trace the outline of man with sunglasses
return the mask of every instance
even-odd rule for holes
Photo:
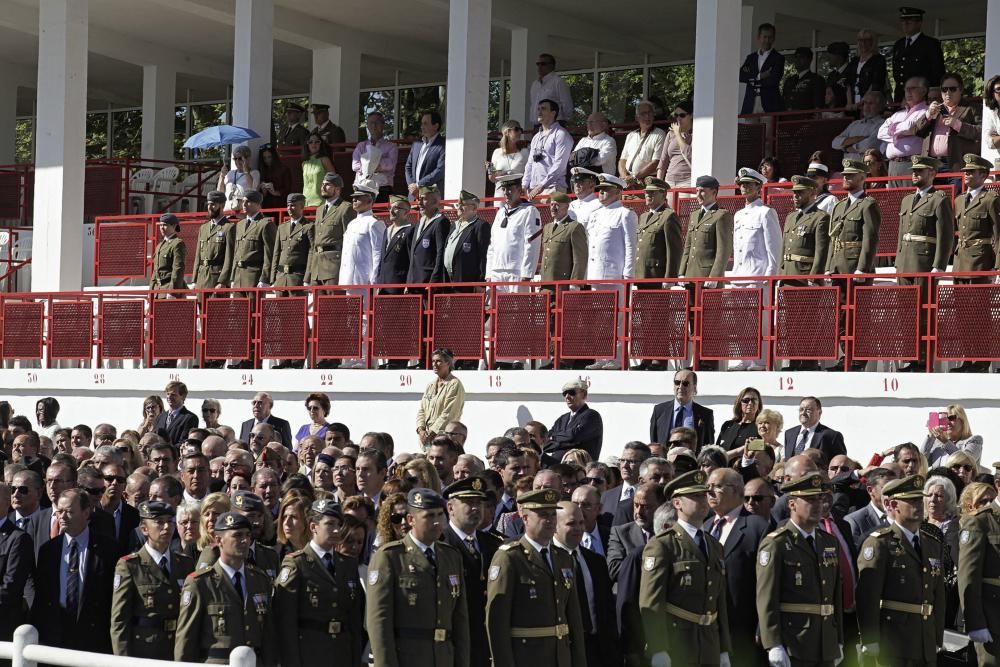
[[[25,593],[35,561],[30,535],[18,528],[13,519],[8,516],[12,498],[11,487],[0,480],[0,580],[4,581],[3,594],[12,603],[0,605],[0,641],[11,641],[15,629],[25,622],[26,605],[20,602]]]
[[[747,512],[766,520],[772,529],[776,525],[772,517],[772,511],[775,503],[776,495],[773,485],[766,478],[756,478],[746,482],[744,488],[743,504]]]
[[[570,89],[567,83],[556,72],[556,61],[553,55],[547,53],[543,53],[538,56],[536,63],[538,78],[532,81],[530,88],[530,108],[534,111],[543,100],[548,99],[556,101],[559,105],[560,111],[557,119],[564,122],[571,118],[574,109]]]
[[[133,530],[139,526],[140,518],[138,510],[124,502],[124,494],[127,477],[124,467],[119,464],[109,462],[100,467],[100,472],[105,484],[105,491],[99,500],[99,507],[111,515],[114,527],[114,537],[122,554],[127,553]]]
[[[603,439],[603,422],[600,414],[587,405],[588,389],[586,383],[580,380],[565,383],[562,388],[562,395],[569,412],[560,416],[549,430],[549,437],[542,454],[542,465],[549,466],[561,462],[563,455],[571,449],[580,448],[588,452],[593,460],[599,460]]]
[[[650,422],[650,442],[670,442],[670,434],[673,429],[682,426],[694,429],[698,433],[697,449],[713,443],[715,439],[714,413],[711,409],[694,402],[697,391],[697,375],[693,370],[683,369],[676,372],[673,379],[674,391],[674,399],[655,405]]]

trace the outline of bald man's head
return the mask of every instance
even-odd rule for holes
[[[804,454],[802,454],[789,458],[786,462],[783,471],[783,481],[787,482],[796,480],[810,472],[819,472],[819,467],[816,461],[811,457]]]

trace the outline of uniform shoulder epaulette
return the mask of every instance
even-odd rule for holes
[[[193,571],[187,576],[190,578],[200,578],[214,572],[214,568],[209,567],[202,569]]]
[[[773,531],[767,534],[764,538],[770,538],[774,539],[788,533],[787,532],[788,524],[777,528]]]
[[[498,549],[502,551],[507,551],[519,545],[517,542],[508,542],[499,546]]]
[[[387,543],[381,546],[379,550],[393,550],[403,548],[406,546],[402,540],[395,540]]]
[[[124,555],[119,559],[122,561],[129,561],[134,560],[140,557],[139,552],[133,552],[133,553]]]
[[[888,527],[883,527],[876,530],[870,533],[870,537],[879,537],[893,533],[892,528],[887,526]]]

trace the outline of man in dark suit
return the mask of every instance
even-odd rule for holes
[[[577,448],[583,449],[588,452],[593,460],[599,460],[603,439],[603,422],[599,413],[590,408],[586,403],[588,392],[586,383],[578,379],[563,385],[562,394],[569,412],[559,417],[549,431],[549,439],[543,450],[542,457],[542,464],[547,467],[560,462],[566,451]]]
[[[398,285],[406,283],[410,260],[410,249],[414,227],[409,217],[410,205],[407,199],[399,195],[390,195],[389,200],[389,219],[390,223],[386,231],[385,240],[386,245],[382,254],[378,271],[378,280],[379,284]],[[402,294],[403,288],[397,287],[381,288],[379,294]]]
[[[880,467],[869,471],[865,477],[867,490],[871,500],[869,504],[845,516],[844,519],[850,527],[850,532],[856,552],[860,550],[865,539],[874,531],[890,524],[883,504],[882,489],[886,483],[897,478],[896,473],[892,470]]]
[[[663,486],[672,479],[672,466],[665,458],[650,456],[638,468],[639,472],[637,488],[647,484],[652,484]],[[623,525],[633,520],[633,508],[625,502],[620,502],[612,519],[612,526]]]
[[[100,499],[100,507],[111,516],[113,524],[115,541],[120,555],[128,554],[132,533],[141,524],[138,510],[124,501],[124,493],[127,476],[123,467],[114,463],[106,463],[100,469],[105,485],[105,493]]]
[[[486,497],[486,483],[479,477],[473,476],[453,483],[446,488],[443,495],[447,500],[449,524],[443,533],[442,540],[456,548],[462,557],[470,635],[470,667],[490,667],[491,661],[485,622],[486,594],[486,576],[493,557],[500,545],[500,540],[486,531],[477,530],[482,518],[483,502]]]
[[[650,441],[669,445],[670,433],[675,427],[684,426],[694,429],[698,434],[697,450],[715,441],[714,414],[712,410],[694,402],[697,391],[697,376],[695,371],[684,369],[676,372],[673,379],[674,389],[674,399],[655,405],[650,422]]]
[[[601,501],[601,512],[611,521],[620,514],[619,508],[624,507],[626,511],[631,512],[632,500],[635,491],[639,484],[639,470],[644,461],[650,457],[651,453],[647,444],[640,441],[631,441],[625,444],[622,454],[618,457],[619,472],[623,483],[614,487],[603,493]]]
[[[571,499],[581,510],[583,517],[583,534],[581,538],[581,545],[601,557],[605,557],[609,543],[611,526],[611,516],[601,513],[600,494],[595,487],[588,484],[577,487],[572,493]]]
[[[409,267],[406,282],[411,284],[428,283],[439,283],[444,281],[444,255],[451,223],[440,211],[441,190],[434,184],[427,186],[422,186],[419,190],[420,215],[411,239]]]
[[[747,84],[743,103],[740,114],[747,114],[765,112],[779,112],[785,110],[780,89],[780,85],[784,70],[785,60],[783,55],[773,48],[776,32],[775,25],[763,22],[758,28],[757,35],[758,49],[747,56],[739,72],[739,82]]]
[[[627,524],[612,527],[610,535],[607,555],[608,569],[612,580],[616,581],[624,558],[630,552],[643,549],[653,533],[653,516],[655,511],[665,500],[663,487],[657,484],[648,484],[637,489],[633,498],[634,520]]]
[[[445,159],[445,140],[440,134],[442,122],[440,114],[433,110],[427,110],[421,113],[421,139],[412,145],[405,166],[405,176],[409,193],[411,199],[416,199],[422,187],[433,185],[440,191],[444,191]]]
[[[89,529],[89,520],[94,505],[87,493],[81,489],[70,489],[60,495],[56,509],[63,535],[59,538],[51,540],[41,548],[35,572],[36,596],[31,612],[31,623],[38,628],[40,643],[57,647],[101,653],[111,653],[109,628],[113,578],[116,559],[114,544],[106,537]]]
[[[579,598],[587,659],[587,667],[621,667],[622,655],[619,646],[619,636],[612,585],[605,560],[593,552],[581,547],[581,540],[584,533],[583,515],[579,507],[571,501],[561,501],[558,505],[555,535],[553,539],[555,546],[567,552],[575,563],[576,591]]]
[[[922,33],[923,9],[911,7],[899,7],[900,26],[903,36],[896,41],[892,50],[893,77],[896,82],[894,100],[899,103],[903,98],[904,83],[910,78],[917,76],[926,78],[929,86],[934,87],[939,85],[944,72],[944,60],[940,41]]]
[[[796,69],[796,73],[786,78],[783,87],[784,106],[789,110],[797,110],[816,109],[824,106],[826,88],[826,84],[822,77],[810,69],[813,58],[813,51],[808,47],[799,47],[794,51],[793,61]]]
[[[491,238],[490,225],[478,217],[477,213],[480,203],[479,196],[462,189],[459,199],[459,217],[452,226],[446,243],[444,259],[445,275],[447,282],[481,282],[485,280],[487,253]],[[457,292],[469,292],[477,288],[466,287],[452,289]]]
[[[842,434],[820,423],[822,412],[822,405],[819,398],[810,396],[801,399],[799,407],[799,426],[785,430],[785,460],[789,459],[793,456],[799,455],[807,449],[820,449],[824,456],[823,464],[828,463],[834,456],[846,454],[846,448]]]
[[[758,621],[756,606],[756,571],[757,549],[760,542],[770,529],[769,521],[750,513],[743,507],[744,483],[739,473],[729,468],[718,468],[710,474],[707,481],[709,505],[712,511],[702,528],[722,543],[725,562],[729,629],[732,643],[731,660],[738,665],[766,665],[763,652],[756,646],[755,635]]]
[[[198,417],[184,406],[188,391],[186,385],[179,381],[172,381],[166,384],[164,397],[167,403],[167,409],[159,415],[154,423],[154,430],[170,444],[177,445],[186,439],[189,431],[198,427]]]
[[[25,601],[25,589],[34,566],[34,556],[32,539],[26,532],[16,527],[15,523],[7,516],[11,501],[11,488],[0,479],[0,641],[11,641],[14,630],[26,620],[27,605]]]
[[[271,426],[286,448],[292,449],[292,438],[289,422],[270,413],[273,407],[273,399],[265,392],[259,392],[252,398],[251,405],[253,418],[245,421],[241,424],[240,441],[249,442],[251,431],[256,424],[265,423]]]

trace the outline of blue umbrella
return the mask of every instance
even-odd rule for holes
[[[219,125],[208,128],[193,135],[184,143],[183,148],[196,149],[235,144],[259,137],[257,133],[250,129],[231,125]]]

